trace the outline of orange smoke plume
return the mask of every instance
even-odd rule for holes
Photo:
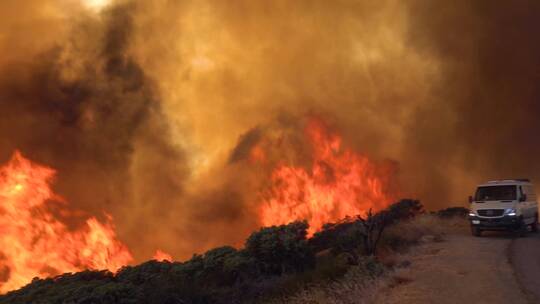
[[[365,156],[348,149],[342,148],[342,140],[340,136],[330,131],[323,121],[312,119],[308,122],[305,132],[308,137],[312,147],[312,165],[310,169],[280,164],[271,174],[272,185],[269,191],[265,193],[260,213],[261,223],[265,226],[284,224],[297,220],[307,220],[310,226],[308,232],[310,236],[322,228],[323,224],[340,220],[348,216],[364,215],[370,209],[377,211],[383,209],[392,203],[394,196],[389,193],[390,183],[394,173],[383,165],[379,165],[371,161]]]
[[[17,151],[7,165],[0,167],[0,245],[0,293],[20,287],[28,283],[35,277],[51,276],[66,272],[73,272],[88,269],[106,269],[114,271],[134,260],[127,247],[117,239],[111,217],[107,215],[107,221],[102,223],[93,217],[88,218],[83,226],[76,230],[71,230],[55,216],[51,210],[59,204],[66,204],[63,200],[54,194],[50,187],[51,181],[55,174],[53,169],[32,163]]]

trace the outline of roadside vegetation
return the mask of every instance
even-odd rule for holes
[[[226,246],[212,249],[201,255],[194,255],[190,260],[183,262],[165,262],[151,261],[135,266],[126,266],[116,274],[106,271],[87,271],[44,279],[36,279],[26,286],[0,297],[0,303],[79,303],[83,304],[114,303],[155,303],[163,304],[212,303],[266,303],[270,304],[293,303],[352,303],[367,302],[381,286],[404,283],[406,279],[391,275],[396,269],[407,267],[410,262],[399,257],[412,246],[427,241],[441,241],[446,227],[467,213],[465,208],[452,208],[431,214],[425,213],[419,201],[405,199],[378,213],[369,212],[365,217],[346,218],[337,223],[329,223],[311,238],[307,238],[308,222],[295,222],[285,225],[262,228],[250,235],[241,250]]]

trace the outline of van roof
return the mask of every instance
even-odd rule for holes
[[[496,180],[488,181],[483,184],[479,185],[480,186],[486,186],[505,185],[530,185],[531,183],[532,182],[528,179],[522,178],[518,179],[512,179]]]

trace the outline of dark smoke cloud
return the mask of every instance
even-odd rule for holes
[[[243,134],[240,138],[238,143],[231,153],[229,159],[229,163],[234,163],[239,161],[248,159],[250,155],[251,150],[261,141],[262,133],[261,128],[256,127]]]
[[[138,234],[143,222],[150,232],[155,226],[146,219],[165,216],[167,209],[174,201],[174,196],[182,192],[181,180],[186,174],[184,157],[180,150],[170,144],[168,129],[154,85],[128,52],[133,29],[133,8],[130,4],[112,8],[103,15],[103,21],[92,19],[81,21],[74,25],[72,36],[65,44],[58,45],[32,58],[23,58],[17,63],[3,66],[0,82],[0,108],[3,114],[0,122],[1,158],[6,159],[15,149],[19,149],[30,158],[51,166],[59,171],[57,190],[75,206],[91,214],[99,215],[104,211],[112,213],[120,224],[120,236],[137,252],[148,245],[149,233]],[[146,148],[135,151],[138,145]],[[138,153],[144,159],[136,159]]]
[[[97,12],[68,1],[6,0],[0,4],[0,159],[6,160],[15,149],[60,171],[56,189],[76,207],[94,215],[107,211],[113,214],[121,237],[141,260],[158,247],[180,258],[225,243],[239,244],[257,225],[258,193],[267,186],[270,166],[253,165],[249,160],[252,149],[261,144],[271,160],[309,167],[309,150],[301,132],[305,115],[316,113],[343,134],[345,144],[377,161],[391,159],[398,163],[402,191],[423,201],[429,209],[464,203],[475,184],[489,178],[530,177],[540,182],[540,172],[535,157],[540,153],[539,128],[540,40],[536,39],[540,21],[540,4],[534,1],[495,2],[491,1],[436,2],[415,0],[405,1],[118,1]]]
[[[540,54],[540,41],[537,37],[540,26],[540,3],[536,1],[495,2],[491,1],[469,1],[437,3],[429,1],[413,1],[409,9],[411,23],[409,35],[412,43],[420,53],[438,58],[441,63],[441,79],[435,83],[430,103],[416,112],[414,121],[407,132],[411,143],[409,159],[423,171],[417,181],[425,184],[424,195],[439,208],[450,201],[463,202],[466,195],[474,190],[475,183],[491,179],[528,177],[540,182],[540,166],[536,160],[540,147],[538,136],[540,129]]]

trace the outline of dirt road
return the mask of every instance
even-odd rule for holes
[[[427,244],[419,246],[416,253],[411,255],[412,264],[410,268],[396,273],[403,283],[387,290],[378,298],[377,303],[540,303],[540,234],[529,234],[524,238],[515,238],[511,235],[497,232],[486,233],[480,238],[472,237],[465,230],[447,235],[444,242]]]
[[[529,234],[527,237],[514,240],[510,247],[510,256],[512,264],[514,267],[517,279],[529,299],[531,303],[540,303],[540,234]]]

